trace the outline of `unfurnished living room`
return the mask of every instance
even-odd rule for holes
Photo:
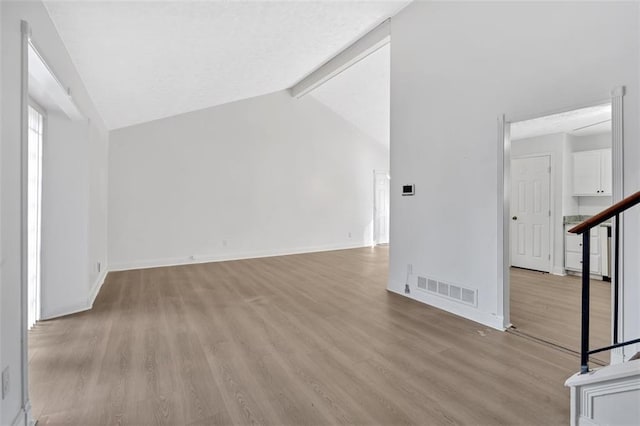
[[[213,0],[0,0],[0,368],[2,375],[0,425],[398,425],[478,424],[483,425],[640,425],[640,1]]]

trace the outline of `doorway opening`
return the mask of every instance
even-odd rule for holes
[[[41,213],[42,187],[42,160],[45,116],[40,108],[31,103],[28,107],[28,119],[27,176],[27,273],[28,315],[28,328],[31,329],[40,318],[41,314]]]
[[[388,171],[374,171],[374,232],[373,241],[374,245],[387,245],[389,242],[389,222],[390,200],[390,176]]]
[[[613,162],[612,103],[605,102],[595,105],[531,119],[505,123],[505,206],[508,223],[504,227],[504,238],[508,245],[505,258],[508,287],[508,314],[512,331],[578,353],[580,349],[581,287],[581,237],[568,233],[570,228],[612,205],[614,201],[614,174],[621,172],[614,170]],[[596,346],[607,346],[611,341],[612,295],[611,282],[611,224],[592,232],[591,255],[591,341]],[[609,352],[596,356],[595,363],[609,364]]]

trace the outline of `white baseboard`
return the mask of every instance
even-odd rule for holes
[[[184,265],[215,262],[239,260],[280,256],[318,252],[341,250],[367,247],[371,247],[370,243],[361,242],[356,244],[341,244],[317,246],[276,250],[270,250],[227,254],[183,257],[158,259],[142,260],[127,262],[115,262],[109,265],[108,271],[120,271],[152,268]]]
[[[104,268],[98,276],[92,287],[87,300],[87,306],[91,309],[100,290],[106,278],[108,272],[108,268]]]
[[[25,411],[24,407],[21,407],[11,423],[11,426],[32,426],[34,423],[27,414],[27,411]]]
[[[66,306],[46,312],[43,312],[42,315],[41,320],[48,320],[77,313],[86,311],[92,308],[88,306],[86,302],[79,302]]]
[[[388,286],[387,290],[400,295],[437,308],[494,329],[504,331],[504,317],[480,311],[478,309],[459,304],[459,306],[453,302],[449,302],[441,298],[435,297],[429,297],[425,292],[413,292],[407,295],[403,291],[399,291]],[[403,283],[402,288],[405,288]]]
[[[567,275],[564,268],[562,267],[554,266],[551,273],[554,275],[562,276],[566,276]]]
[[[104,282],[108,272],[105,268],[98,276],[91,289],[86,301],[76,303],[47,312],[43,312],[42,316],[42,320],[48,320],[81,312],[83,312],[92,309],[95,300]]]

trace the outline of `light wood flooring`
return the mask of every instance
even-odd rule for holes
[[[384,425],[495,424],[567,424],[569,416],[569,391],[562,383],[580,367],[577,357],[509,333],[496,331],[386,291],[388,248],[362,249],[110,273],[91,311],[41,323],[30,333],[30,382],[34,416],[41,425],[63,424],[68,425],[242,425],[257,424],[288,425],[375,424]]]
[[[568,349],[577,353],[580,351],[581,322],[581,278],[576,276],[559,276],[518,268],[511,268],[511,322],[518,331]],[[590,314],[590,348],[604,347],[611,344],[611,283],[598,280],[591,280]],[[603,352],[592,357],[601,363],[609,363],[609,352]]]

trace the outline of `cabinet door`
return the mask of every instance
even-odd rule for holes
[[[582,255],[582,235],[568,234],[565,238],[565,250],[569,252],[576,252]],[[597,229],[596,230],[592,230],[592,234],[590,238],[590,254],[595,255],[600,254],[600,241]]]
[[[601,195],[612,195],[612,153],[611,149],[605,149],[601,151],[601,168],[600,166],[601,174]]]
[[[565,269],[580,272],[582,271],[582,258],[581,253],[575,252],[566,252],[565,259]],[[602,270],[601,265],[601,260],[600,255],[590,255],[590,273],[596,275],[600,275]]]
[[[601,260],[600,255],[591,255],[590,258],[590,271],[591,273],[596,275],[600,275],[602,270],[601,265]]]
[[[577,252],[566,252],[565,257],[565,269],[577,271],[581,271],[582,263],[581,254]]]
[[[599,151],[586,151],[582,152],[577,152],[573,154],[573,194],[577,196],[582,195],[600,195],[600,183],[601,155]]]

